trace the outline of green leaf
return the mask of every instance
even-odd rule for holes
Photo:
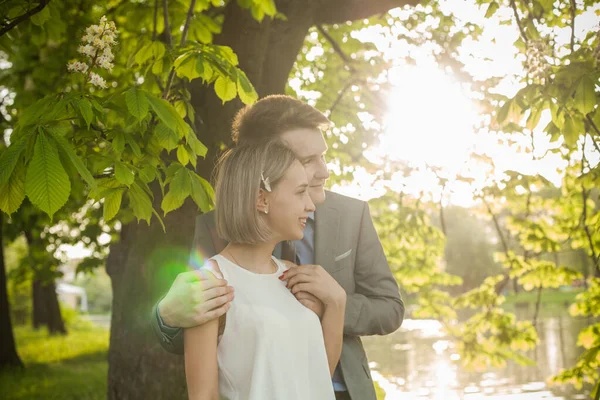
[[[152,65],[152,73],[156,74],[154,75],[159,75],[164,72],[163,71],[165,65],[164,58],[159,58],[161,59],[157,59]]]
[[[237,92],[236,88],[236,84],[228,78],[221,76],[215,81],[214,88],[217,95],[222,101],[224,103],[231,100],[236,97]]]
[[[70,143],[63,137],[57,134],[50,132],[50,135],[57,145],[59,152],[66,156],[66,157],[85,181],[86,181],[90,188],[93,188],[97,185],[92,175],[81,159],[76,153],[71,143]]]
[[[176,132],[175,132],[166,125],[162,123],[159,123],[155,130],[156,137],[160,145],[168,151],[170,151],[175,148],[176,148],[179,142],[179,137]]]
[[[125,98],[127,107],[132,116],[139,120],[145,118],[148,113],[149,103],[147,98],[143,91],[138,89],[134,87],[125,93]]]
[[[540,106],[536,107],[532,107],[530,111],[530,114],[527,120],[526,127],[527,129],[532,130],[536,128],[540,120],[542,113],[544,109]]]
[[[84,98],[76,98],[70,103],[74,103],[79,111],[85,122],[88,129],[89,129],[90,125],[93,121],[94,117],[94,114],[92,109],[92,105],[88,99]]]
[[[187,143],[197,156],[204,157],[205,157],[206,154],[208,149],[207,148],[196,136],[195,132],[190,132],[188,135]]]
[[[150,226],[150,222],[153,211],[152,205],[152,201],[149,195],[135,182],[129,189],[127,193],[133,210],[134,214],[138,220],[145,220]]]
[[[179,100],[174,103],[174,106],[179,115],[183,118],[187,117],[186,116],[186,105],[185,101]]]
[[[188,164],[189,160],[189,156],[184,146],[183,145],[179,145],[177,149],[177,158],[180,163],[184,166]]]
[[[34,154],[27,169],[25,184],[25,191],[32,204],[46,213],[52,218],[53,214],[63,206],[68,199],[71,188],[71,184],[68,176],[60,162],[59,155],[54,143],[48,139],[44,131],[40,130],[35,143]]]
[[[138,175],[140,178],[144,183],[148,183],[152,181],[156,178],[156,168],[150,165],[146,164],[139,172]]]
[[[192,180],[190,176],[191,171],[183,167],[177,170],[169,184],[169,190],[163,199],[161,206],[165,214],[180,207],[188,196],[192,193]]]
[[[563,135],[566,143],[569,147],[575,146],[580,136],[580,135],[584,133],[585,128],[584,124],[582,120],[576,117],[571,117],[565,114],[565,119],[563,131]]]
[[[485,15],[485,18],[489,18],[492,17],[499,8],[499,4],[495,1],[492,1],[489,5]]]
[[[136,141],[132,136],[132,135],[128,133],[124,133],[124,136],[125,140],[130,147],[135,156],[142,159],[143,155],[141,149]]]
[[[125,145],[125,138],[123,132],[119,131],[116,131],[114,135],[112,142],[112,143],[114,150],[120,154],[124,151]]]
[[[183,137],[184,133],[187,128],[187,125],[183,119],[179,115],[175,109],[170,103],[163,99],[152,96],[147,96],[150,106],[162,123],[169,127],[172,127],[179,135],[179,137]]]
[[[16,166],[8,181],[4,184],[0,185],[0,209],[9,215],[18,210],[25,197],[25,167],[23,163]]]
[[[497,123],[502,124],[505,122],[512,122],[518,124],[521,119],[521,108],[517,103],[515,99],[510,99],[502,106],[498,112],[497,117]]]
[[[192,173],[192,190],[191,194],[192,198],[197,205],[203,213],[211,210],[214,206],[214,191],[210,185],[206,180],[199,176],[195,173]]]
[[[252,104],[258,100],[258,95],[255,90],[255,89],[249,80],[244,72],[238,69],[238,73],[237,86],[238,94],[243,103],[248,105]]]
[[[584,76],[580,81],[577,87],[574,98],[575,104],[575,108],[585,115],[593,111],[596,104],[596,97],[594,87],[594,83],[588,76]]]
[[[50,13],[49,6],[45,6],[42,10],[35,14],[30,17],[31,22],[35,25],[40,26],[44,25],[50,18],[51,17]]]
[[[152,42],[150,42],[141,47],[139,51],[136,53],[135,58],[136,63],[140,65],[144,64],[145,62],[153,56],[153,46]]]
[[[559,129],[563,129],[565,122],[565,114],[559,108],[558,104],[555,103],[551,101],[549,106],[551,113],[552,121]]]
[[[166,49],[165,45],[160,41],[153,41],[151,45],[152,56],[157,59],[163,57],[165,53]]]
[[[118,181],[123,184],[130,186],[134,181],[134,174],[128,166],[124,162],[116,161],[115,164],[115,176]]]
[[[31,136],[31,133],[27,133],[29,134],[24,135],[2,151],[0,154],[0,186],[7,183],[19,159],[21,152],[25,149],[27,142]]]
[[[187,53],[177,58],[174,63],[175,70],[178,76],[182,78],[185,77],[191,81],[201,76],[202,76],[204,70],[202,60],[199,56],[198,58],[196,51]]]
[[[124,192],[124,188],[115,188],[106,193],[104,200],[103,209],[103,217],[105,221],[109,221],[114,218],[120,209],[121,208],[122,196]]]

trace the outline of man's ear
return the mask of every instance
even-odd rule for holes
[[[260,189],[257,198],[256,207],[260,214],[261,213],[268,214],[269,210],[269,196],[267,192],[262,189]]]

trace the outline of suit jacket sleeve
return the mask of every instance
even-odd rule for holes
[[[190,255],[189,264],[192,268],[198,268],[198,257],[211,257],[217,253],[216,248],[221,244],[216,235],[216,230],[214,224],[214,212],[199,215],[196,220],[194,239]],[[183,329],[179,328],[173,328],[165,326],[160,319],[158,311],[158,301],[153,308],[151,322],[153,330],[163,348],[169,352],[181,355],[184,353],[183,337]]]
[[[397,283],[391,272],[381,244],[373,224],[368,205],[365,201],[361,219],[361,225],[356,252],[354,276],[355,280],[355,293],[348,295],[347,299],[344,328],[344,334],[356,336],[380,334],[381,335],[392,333],[400,327],[404,316],[404,304],[400,295]]]

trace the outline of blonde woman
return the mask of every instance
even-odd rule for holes
[[[320,274],[320,281],[296,275],[294,285],[318,298],[324,305],[322,318],[301,304],[287,288],[283,274],[287,269],[286,265],[271,254],[280,241],[302,239],[308,215],[315,207],[308,193],[308,182],[305,170],[292,151],[281,143],[274,142],[236,147],[224,155],[219,163],[216,184],[216,222],[218,235],[229,243],[222,252],[211,258],[205,267],[217,278],[226,279],[235,291],[235,297],[224,316],[196,327],[185,329],[184,337],[186,377],[190,399],[267,400],[331,400],[335,398],[331,379],[341,353],[346,294],[343,288],[327,273]]]

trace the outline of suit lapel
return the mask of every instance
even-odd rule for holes
[[[338,210],[329,205],[327,201],[317,207],[315,213],[315,263],[329,271],[334,265],[335,245],[338,241],[339,229],[339,215]]]

